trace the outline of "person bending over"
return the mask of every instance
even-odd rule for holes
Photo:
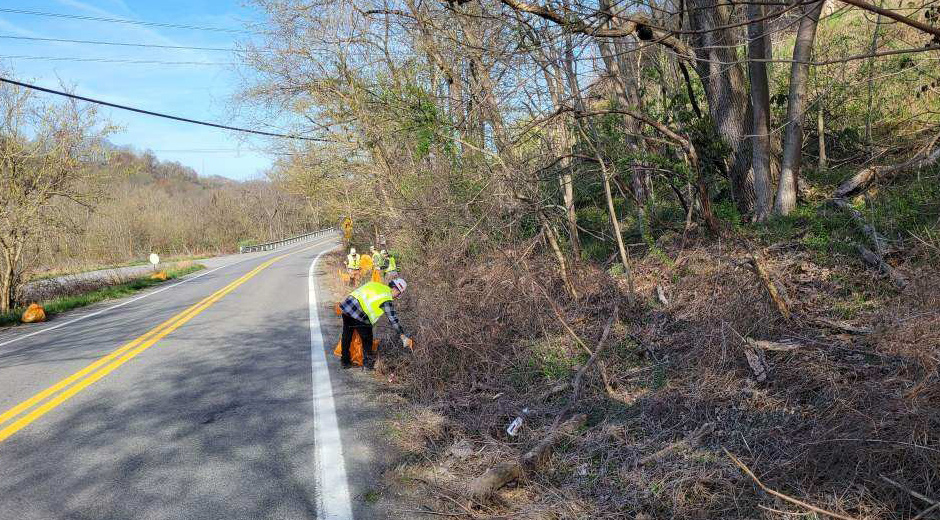
[[[363,366],[370,369],[374,367],[375,360],[371,348],[373,340],[373,327],[383,315],[387,315],[389,321],[399,334],[403,344],[408,345],[410,341],[399,320],[393,303],[394,299],[399,297],[408,286],[403,278],[396,278],[387,284],[369,281],[352,292],[339,304],[342,312],[343,327],[341,345],[341,363],[343,368],[351,368],[350,348],[353,332],[357,331],[362,342],[363,356]]]

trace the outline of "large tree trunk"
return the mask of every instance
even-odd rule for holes
[[[690,27],[697,32],[693,36],[692,41],[697,59],[696,67],[705,91],[709,110],[716,132],[731,151],[729,172],[737,205],[742,212],[751,212],[755,205],[754,177],[752,167],[751,140],[746,137],[751,134],[751,112],[745,85],[744,75],[735,52],[735,43],[728,29],[714,29],[729,24],[725,5],[719,6],[718,0],[689,0]]]
[[[787,215],[796,207],[797,186],[802,156],[803,122],[805,106],[805,98],[809,66],[807,62],[811,57],[819,18],[825,0],[819,1],[804,7],[794,46],[793,61],[791,69],[782,164],[776,202],[774,208],[778,214]]]
[[[751,88],[750,92],[753,118],[752,159],[755,198],[753,220],[760,221],[766,219],[772,209],[773,193],[771,178],[771,147],[769,130],[770,114],[769,91],[766,60],[769,54],[769,39],[765,33],[765,25],[763,20],[764,10],[762,5],[750,2],[747,6],[747,16],[751,21],[748,25],[748,71]]]

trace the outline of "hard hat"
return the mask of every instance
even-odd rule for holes
[[[385,249],[382,249],[380,252],[381,254],[386,255],[387,253]]]
[[[402,278],[396,278],[391,281],[389,285],[396,289],[401,293],[403,293],[407,287],[406,281]]]
[[[350,254],[356,254],[356,250],[353,246],[351,249],[350,247]]]

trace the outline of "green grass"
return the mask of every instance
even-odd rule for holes
[[[150,279],[148,275],[125,283],[103,287],[99,289],[76,295],[64,296],[47,301],[40,302],[44,309],[48,319],[59,313],[100,302],[106,300],[120,298],[132,295],[144,289],[160,284],[165,282]],[[0,315],[0,327],[20,323],[20,318],[25,309],[24,307],[19,307]],[[203,264],[195,264],[182,268],[166,270],[169,280],[187,275],[205,268]]]
[[[148,259],[139,259],[130,261],[92,266],[88,266],[77,269],[58,269],[46,271],[36,275],[29,279],[30,282],[71,275],[79,274],[88,272],[138,266],[150,264]],[[210,253],[203,253],[205,254],[187,255],[177,255],[165,257],[160,257],[163,264],[198,260],[212,257],[217,255]]]
[[[363,497],[366,502],[370,504],[374,504],[378,502],[381,497],[381,495],[379,491],[371,489],[364,493]]]
[[[554,382],[569,378],[576,367],[584,364],[588,358],[587,353],[570,353],[568,347],[568,341],[565,336],[546,338],[527,346],[528,354],[521,362],[514,365],[509,371],[509,378],[514,387],[521,390],[543,381]]]

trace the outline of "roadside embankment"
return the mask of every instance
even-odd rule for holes
[[[190,261],[174,263],[160,271],[166,273],[166,279],[158,279],[151,277],[152,269],[147,269],[143,275],[138,273],[124,274],[114,272],[107,276],[83,277],[70,278],[62,280],[43,280],[40,285],[27,286],[18,299],[19,305],[9,312],[0,315],[0,327],[19,323],[21,315],[29,303],[38,302],[44,308],[47,319],[66,311],[106,300],[124,297],[169,280],[182,277],[205,268],[204,265]]]

